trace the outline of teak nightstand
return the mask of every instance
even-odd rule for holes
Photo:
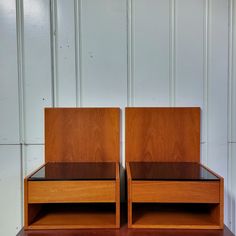
[[[33,173],[26,177],[24,182],[25,192],[25,229],[67,229],[90,228],[120,228],[120,177],[119,170],[120,148],[120,112],[119,108],[45,108],[45,164]]]
[[[128,228],[157,228],[190,229],[223,229],[223,201],[224,189],[223,178],[219,176],[207,168],[200,164],[200,108],[126,108],[125,114],[126,120],[126,162],[128,194]]]

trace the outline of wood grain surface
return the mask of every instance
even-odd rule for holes
[[[220,229],[220,227],[218,219],[212,217],[210,213],[212,210],[212,206],[208,204],[148,204],[135,204],[133,207],[133,223],[132,228],[161,228],[178,229],[182,228],[187,229]]]
[[[92,203],[86,204],[62,204],[58,204],[54,203],[52,204],[48,204],[43,206],[42,210],[39,216],[34,218],[33,222],[28,227],[28,229],[68,229],[91,228],[116,228],[116,212],[114,203],[104,204],[99,203],[99,204]]]
[[[120,108],[45,108],[45,158],[46,162],[101,162],[119,161],[120,157]]]
[[[127,207],[126,204],[123,204],[121,210],[122,213],[121,218],[121,229],[93,229],[61,230],[28,230],[26,231],[23,229],[19,232],[17,236],[76,236],[132,236],[235,236],[226,226],[221,230],[208,230],[200,229],[202,230],[184,229],[185,230],[177,229],[139,229],[131,229],[127,227],[126,220]]]
[[[131,192],[132,196],[132,202],[164,202],[169,203],[167,202],[178,203],[220,203],[220,186],[219,181],[210,181],[212,182],[206,181],[132,181],[132,188]]]
[[[125,113],[126,153],[126,161],[142,161],[187,162],[200,162],[200,108],[196,107],[194,108],[126,108]]]
[[[116,190],[115,181],[28,181],[28,203],[62,203],[85,202],[116,202]]]

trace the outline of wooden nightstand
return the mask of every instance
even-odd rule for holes
[[[128,189],[128,228],[149,228],[194,229],[223,229],[223,197],[224,193],[223,178],[206,168],[200,164],[200,108],[126,108],[126,162]]]
[[[25,179],[25,229],[66,229],[89,228],[120,228],[120,176],[119,172],[120,112],[118,108],[48,108],[45,111],[45,164]]]

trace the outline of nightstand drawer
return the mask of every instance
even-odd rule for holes
[[[115,202],[115,181],[28,181],[28,203],[63,203],[84,202]]]
[[[133,181],[131,186],[132,202],[160,202],[173,203],[220,203],[220,188],[219,181]]]

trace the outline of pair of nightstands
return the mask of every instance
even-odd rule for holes
[[[120,153],[120,109],[116,108],[47,108],[45,112],[45,164],[25,179],[25,229],[66,229],[89,228],[120,228],[120,171],[119,167]],[[128,202],[128,228],[181,228],[204,229],[223,229],[223,179],[200,164],[200,108],[126,108],[125,140]]]

